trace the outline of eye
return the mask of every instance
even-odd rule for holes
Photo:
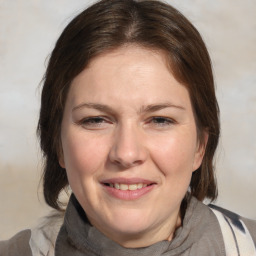
[[[169,126],[175,123],[175,121],[173,119],[165,117],[161,117],[161,116],[159,117],[152,117],[150,121],[150,123],[154,124],[155,125],[160,127]]]
[[[104,128],[109,124],[111,123],[107,118],[100,116],[96,116],[94,117],[89,117],[85,118],[78,122],[78,124],[83,126],[84,127],[89,129]]]

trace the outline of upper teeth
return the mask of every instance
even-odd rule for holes
[[[122,190],[135,190],[140,189],[147,186],[147,184],[140,183],[136,184],[130,184],[114,183],[115,184],[110,183],[110,185],[109,183],[110,187]]]

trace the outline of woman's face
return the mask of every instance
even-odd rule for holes
[[[163,53],[149,50],[135,46],[128,46],[119,48],[95,58],[86,69],[73,80],[67,99],[63,117],[61,138],[63,150],[63,155],[60,159],[60,165],[66,169],[70,185],[74,193],[87,215],[90,222],[106,235],[115,241],[126,247],[139,247],[148,245],[158,241],[167,239],[179,222],[179,211],[181,202],[188,188],[192,174],[201,164],[204,149],[198,145],[196,126],[189,95],[187,89],[177,81],[167,67]]]

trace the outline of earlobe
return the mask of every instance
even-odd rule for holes
[[[202,162],[205,152],[205,151],[207,144],[209,136],[209,133],[206,131],[203,132],[203,137],[202,141],[198,141],[198,143],[197,150],[195,154],[193,167],[193,171],[197,170],[200,166]]]
[[[64,170],[65,168],[65,164],[63,154],[59,157],[59,164]]]
[[[58,153],[58,161],[60,166],[64,169],[65,169],[65,164],[63,151],[62,147],[62,143],[60,141],[59,144],[59,149],[57,155]]]

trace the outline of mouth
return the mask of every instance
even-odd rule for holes
[[[105,189],[105,190],[109,195],[118,199],[129,201],[130,200],[136,200],[142,197],[147,194],[151,191],[156,187],[157,183],[148,180],[140,179],[135,178],[135,179],[114,178],[114,179],[105,180],[101,183]]]
[[[133,191],[145,188],[149,186],[151,186],[155,183],[145,184],[147,183],[136,183],[132,184],[118,183],[102,183],[106,186],[120,190],[125,191],[130,190],[128,191]]]

